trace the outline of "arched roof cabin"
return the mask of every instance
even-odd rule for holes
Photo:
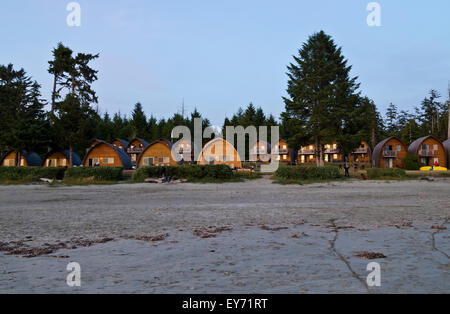
[[[127,154],[123,150],[108,143],[104,142],[100,142],[88,149],[88,150],[82,164],[86,167],[102,166],[103,167],[122,167],[125,169],[131,169],[132,167],[131,161]]]
[[[433,136],[427,136],[418,139],[411,144],[408,149],[408,153],[419,156],[420,162],[428,166],[431,166],[437,163],[438,165],[446,167],[447,165],[447,153],[445,148],[442,142],[437,138]]]
[[[43,168],[44,167],[70,167],[70,151],[68,150],[52,150],[46,155],[42,163]],[[78,154],[74,152],[72,152],[72,166],[79,166],[83,163],[82,162]]]
[[[214,164],[223,164],[227,165],[231,168],[242,168],[242,164],[241,159],[238,153],[234,147],[227,141],[222,138],[218,137],[208,142],[204,147],[197,161],[199,165]]]
[[[407,154],[407,150],[405,145],[399,138],[395,137],[390,137],[377,144],[373,151],[372,160],[373,167],[378,168],[405,168],[404,160]]]
[[[450,169],[450,139],[448,139],[442,143],[444,144],[443,145],[446,151],[447,163],[447,168]]]
[[[147,146],[144,150],[139,156],[137,160],[137,167],[144,166],[176,166],[178,165],[177,161],[173,158],[172,149],[172,143],[165,139],[160,139]]]
[[[37,167],[41,166],[42,162],[42,161],[41,157],[37,154],[33,152],[28,153],[27,151],[22,151],[22,152],[18,154],[14,151],[11,151],[6,154],[0,161],[0,165],[3,166],[12,167],[16,166],[16,161],[18,158],[19,162],[19,166],[24,167]]]

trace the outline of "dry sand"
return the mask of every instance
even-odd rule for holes
[[[450,237],[448,219],[450,215],[450,181],[350,181],[298,186],[273,185],[270,180],[262,179],[243,183],[158,185],[144,184],[128,184],[92,186],[51,187],[46,185],[0,186],[0,241],[4,248],[16,247],[21,249],[44,248],[60,243],[69,247],[75,244],[77,249],[61,249],[34,258],[22,258],[24,251],[9,255],[0,252],[0,292],[51,292],[200,293],[368,293],[392,293],[405,292],[448,293],[450,289]],[[354,256],[364,251],[382,253],[386,258],[373,260],[381,264],[382,287],[368,287],[366,281],[368,260]],[[66,284],[66,265],[71,261],[79,262],[82,269],[82,288],[69,288]],[[88,246],[90,241],[114,237],[110,242]]]

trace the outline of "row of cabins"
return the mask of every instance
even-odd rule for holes
[[[173,166],[194,161],[194,145],[189,141],[178,141],[175,148],[170,140],[162,139],[149,143],[142,139],[137,138],[129,142],[119,139],[109,143],[97,139],[87,150],[85,157],[82,161],[76,153],[72,152],[72,165],[90,167],[100,166],[129,168],[152,165],[159,166]],[[436,163],[442,166],[447,166],[450,159],[450,139],[443,143],[433,136],[429,136],[418,139],[407,148],[399,138],[395,137],[387,138],[381,142],[372,150],[366,142],[362,142],[359,148],[347,157],[350,162],[371,163],[373,167],[382,168],[405,168],[404,160],[408,153],[419,156],[421,163],[431,166]],[[274,146],[264,141],[259,141],[250,150],[249,154],[250,160],[265,162],[275,159],[281,163],[290,164],[298,163],[303,164],[316,162],[316,150],[314,145],[302,147],[296,154],[283,139]],[[196,162],[201,165],[208,164],[225,164],[233,168],[242,168],[242,162],[236,149],[226,140],[216,137],[204,146]],[[19,166],[69,167],[70,152],[66,150],[55,150],[50,152],[42,159],[35,153],[22,152],[18,157],[13,151],[2,158],[0,164],[3,166],[15,166],[16,158],[20,158]],[[338,143],[325,145],[324,156],[325,162],[343,162],[344,158]]]

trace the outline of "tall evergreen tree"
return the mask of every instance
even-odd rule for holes
[[[135,137],[139,137],[145,139],[147,139],[147,130],[148,126],[147,123],[147,119],[142,107],[142,105],[138,102],[135,106],[133,111],[132,114],[132,118],[130,122],[132,127],[134,131]]]
[[[57,140],[57,144],[62,143],[69,146],[69,164],[72,165],[72,152],[74,148],[78,148],[87,147],[89,142],[95,135],[95,120],[98,120],[98,116],[91,106],[91,104],[99,102],[95,92],[91,86],[93,82],[97,80],[97,71],[91,68],[89,63],[97,58],[98,55],[79,53],[73,58],[72,50],[60,44],[56,50],[64,50],[64,60],[62,61],[57,59],[60,54],[54,54],[54,59],[49,62],[50,66],[49,73],[56,75],[60,78],[59,85],[57,79],[57,88],[53,90],[52,98],[54,102],[53,107],[53,111],[50,115],[54,132],[54,136]],[[55,100],[62,98],[63,91],[65,94],[65,99],[59,102]],[[64,66],[55,66],[61,62]]]
[[[66,47],[60,42],[57,46],[52,52],[53,56],[53,60],[49,61],[49,67],[48,72],[53,75],[53,87],[51,99],[51,108],[54,112],[56,104],[56,101],[61,98],[60,92],[64,88],[63,83],[67,81],[68,77],[68,73],[70,72],[73,65],[73,60],[72,56],[73,52],[70,48]]]
[[[23,150],[34,150],[42,148],[43,144],[47,142],[47,131],[48,127],[43,109],[45,103],[41,98],[40,89],[40,85],[29,77],[23,69],[16,71],[11,63],[7,66],[0,65],[0,122],[0,148],[16,151],[16,166],[18,166],[21,156]]]
[[[399,128],[397,123],[398,117],[398,109],[396,105],[392,103],[391,102],[386,111],[386,131],[388,136],[397,136],[398,134]]]
[[[353,132],[352,128],[347,127],[351,124],[351,116],[359,99],[357,92],[359,85],[356,78],[350,78],[351,66],[348,66],[340,48],[338,48],[330,36],[321,31],[308,38],[299,51],[298,56],[294,56],[294,62],[289,65],[287,74],[289,78],[287,92],[289,96],[284,98],[285,110],[282,115],[285,130],[289,130],[288,143],[294,148],[307,144],[311,141],[317,146],[316,159],[318,165],[324,165],[323,145],[337,140],[345,143],[343,150],[350,150],[349,146],[357,147],[358,143],[348,138],[349,132]]]

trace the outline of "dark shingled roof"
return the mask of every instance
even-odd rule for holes
[[[411,144],[408,149],[408,151],[410,154],[417,155],[420,147],[424,141],[428,139],[428,138],[432,138],[436,140],[437,142],[441,143],[441,141],[437,138],[433,136],[429,135],[431,136],[426,136],[418,139],[412,143]]]
[[[89,153],[98,146],[103,144],[108,146],[114,149],[117,153],[121,161],[122,165],[125,170],[131,169],[132,167],[131,159],[130,158],[124,151],[117,147],[109,143],[102,141],[95,145],[91,146],[88,150],[84,159],[82,163],[84,165]]]
[[[450,139],[448,139],[442,143],[444,144],[443,145],[447,153],[447,168],[449,168],[450,170]]]
[[[45,161],[52,153],[57,152],[61,152],[66,158],[68,162],[70,159],[70,150],[68,149],[64,150],[52,150],[46,154],[43,160],[41,165],[44,166]],[[72,151],[72,165],[75,166],[81,166],[82,162],[79,156],[76,152]]]
[[[25,160],[27,164],[27,166],[34,167],[40,167],[42,163],[42,161],[41,157],[37,154],[33,152],[28,153],[27,151],[22,151],[22,155]],[[11,153],[14,151],[10,151],[6,153],[0,161],[0,164],[2,164],[4,159]]]
[[[144,148],[148,147],[150,144],[146,141],[143,139],[139,138],[135,138],[129,142],[127,146],[128,149],[129,147],[129,146],[133,141],[137,140],[141,142],[144,146]]]
[[[149,148],[155,144],[160,143],[164,144],[165,145],[167,144],[170,149],[172,149],[173,143],[169,140],[163,138],[158,140],[157,140],[153,142],[150,144],[148,144],[139,156],[138,156],[136,164],[139,165],[141,159],[144,154]]]
[[[128,146],[130,144],[125,140],[117,138],[114,140],[117,141],[121,142],[125,150]]]
[[[404,145],[402,141],[397,137],[389,137],[376,145],[373,151],[372,158],[372,165],[375,167],[380,167],[381,154],[386,143],[393,139],[395,139],[399,141]]]

